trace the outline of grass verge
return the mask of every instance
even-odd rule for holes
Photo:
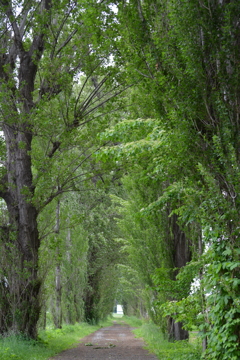
[[[141,327],[143,325],[143,321],[140,319],[134,316],[128,316],[124,315],[121,319],[121,322],[124,322],[128,324],[129,326],[134,327]]]
[[[147,345],[147,349],[151,352],[155,354],[159,359],[164,360],[200,360],[201,356],[201,348],[200,344],[197,340],[193,342],[183,341],[167,342],[169,341],[165,340],[162,334],[159,330],[157,326],[151,323],[145,323],[139,328],[133,331],[137,337],[142,337]]]
[[[21,337],[12,335],[0,338],[0,360],[47,360],[57,354],[66,349],[73,347],[78,343],[80,339],[98,330],[100,327],[112,325],[112,320],[107,320],[107,321],[98,325],[89,325],[84,323],[73,325],[65,325],[60,329],[49,329],[39,332],[39,341],[27,340]]]

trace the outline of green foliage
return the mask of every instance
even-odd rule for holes
[[[50,309],[53,319],[57,316],[56,311],[57,292],[55,288],[56,278],[56,267],[58,266],[61,289],[61,315],[64,322],[71,323],[85,319],[94,324],[107,317],[113,308],[118,280],[116,264],[119,258],[119,245],[112,239],[116,232],[116,226],[114,218],[114,211],[107,191],[99,187],[91,188],[82,185],[82,192],[61,197],[60,206],[60,224],[59,231],[56,235],[56,208],[57,202],[54,201],[45,208],[41,215],[41,226],[42,234],[48,234],[42,243],[40,263],[42,275],[45,279],[44,289],[45,311]],[[42,316],[40,324],[44,324],[44,316]]]
[[[240,355],[238,341],[240,326],[240,319],[239,286],[240,282],[239,277],[239,270],[240,264],[239,257],[240,253],[239,248],[230,245],[226,238],[214,240],[209,256],[212,262],[208,265],[205,283],[206,289],[209,294],[206,300],[207,307],[210,309],[208,316],[208,323],[202,324],[199,329],[206,331],[208,338],[209,345],[205,355],[205,359],[218,359],[221,353],[221,359],[238,359]]]
[[[110,198],[105,189],[96,189],[95,195],[86,197],[86,211],[83,223],[84,228],[88,229],[86,236],[88,243],[87,259],[86,278],[86,290],[84,295],[85,307],[85,319],[90,323],[94,323],[105,318],[111,312],[113,307],[118,283],[117,268],[117,264],[119,260],[119,250],[120,246],[114,241],[114,237],[118,232],[116,228],[114,205],[113,206]]]
[[[177,300],[179,300],[186,296],[189,292],[189,288],[193,278],[193,274],[191,273],[186,274],[185,271],[185,276],[181,276],[178,274],[175,281],[174,279],[176,273],[180,270],[176,268],[172,269],[160,268],[155,270],[155,272],[152,276],[153,282],[155,286],[154,289],[159,293],[165,294],[166,298],[171,298]]]
[[[197,261],[192,261],[180,269],[164,269],[166,268],[157,269],[152,277],[154,284],[154,288],[158,294],[158,298],[155,302],[155,306],[159,308],[163,316],[167,318],[172,317],[176,322],[180,322],[183,324],[183,328],[190,331],[199,327],[202,322],[204,317],[203,314],[206,309],[206,305],[204,303],[204,295],[201,283],[199,279],[199,275],[204,265],[204,259]],[[198,279],[198,284],[194,284]],[[175,275],[177,271],[179,273]],[[191,291],[189,290],[191,285]]]
[[[168,249],[164,249],[164,239],[167,220],[165,214],[151,214],[147,217],[142,215],[141,211],[151,199],[155,197],[158,192],[160,187],[160,183],[151,179],[146,176],[144,168],[136,165],[136,173],[126,176],[122,179],[125,189],[127,200],[114,196],[113,198],[119,217],[117,221],[120,232],[121,238],[116,240],[121,244],[122,262],[118,269],[120,273],[119,296],[127,314],[132,314],[140,316],[145,316],[147,312],[156,322],[159,321],[159,315],[153,301],[157,293],[152,289],[153,283],[151,276],[156,268],[168,262]]]
[[[83,320],[83,296],[86,285],[86,261],[87,243],[86,234],[80,221],[82,217],[81,213],[77,213],[78,209],[77,196],[69,196],[66,198],[62,198],[60,202],[60,217],[59,222],[60,224],[58,233],[56,235],[56,208],[57,202],[54,201],[45,208],[41,215],[40,229],[43,239],[40,250],[40,273],[44,280],[43,293],[44,305],[41,320],[41,325],[44,326],[44,319],[46,311],[51,311],[53,319],[55,315],[56,304],[56,291],[55,287],[56,279],[56,267],[58,266],[60,270],[61,300],[61,310],[64,321],[73,324],[77,321]]]
[[[161,305],[161,308],[165,317],[171,316],[177,322],[182,322],[184,328],[190,331],[193,330],[198,329],[201,324],[202,324],[203,318],[202,314],[203,306],[201,297],[201,293],[197,292],[188,296],[184,298],[179,301],[168,302]]]
[[[239,8],[239,1],[222,2],[208,1],[185,1],[179,6],[179,1],[147,1],[128,4],[119,7],[119,18],[129,24],[121,29],[123,37],[120,41],[125,50],[122,55],[127,58],[129,71],[135,75],[131,76],[142,80],[133,96],[139,100],[133,111],[135,118],[144,117],[161,118],[159,125],[164,134],[160,136],[157,149],[147,141],[151,130],[140,139],[131,134],[121,141],[128,141],[114,151],[118,162],[121,154],[134,168],[134,160],[141,163],[148,162],[147,172],[148,176],[165,182],[165,186],[157,197],[143,206],[142,217],[161,212],[168,207],[169,214],[178,214],[178,220],[194,242],[195,258],[205,249],[198,245],[199,228],[203,235],[203,240],[209,248],[205,259],[206,267],[200,271],[204,279],[201,285],[201,291],[176,303],[166,305],[168,314],[178,312],[175,316],[192,326],[200,305],[202,314],[197,320],[209,338],[207,356],[211,359],[239,358],[239,331],[238,326],[239,316],[237,302],[239,279],[239,258],[237,251],[239,244],[239,152],[239,55],[239,25],[237,19]],[[166,273],[162,270],[157,283],[165,285],[168,294],[177,294],[177,284],[173,284]],[[184,314],[190,304],[194,305],[194,311]],[[160,286],[160,290],[164,293],[164,286]]]

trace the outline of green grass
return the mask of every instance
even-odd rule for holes
[[[142,320],[134,316],[125,316],[125,315],[121,318],[121,322],[122,321],[126,323],[132,327],[138,327],[142,326],[143,322]]]
[[[112,325],[113,318],[109,318],[106,322],[102,323],[98,326],[84,323],[73,325],[66,325],[61,329],[49,329],[39,332],[39,341],[27,340],[12,335],[4,338],[0,339],[0,360],[47,360],[55,355],[68,348],[72,347],[78,343],[80,339],[99,329],[100,327]],[[143,337],[147,345],[147,349],[156,354],[159,359],[164,360],[200,360],[201,350],[195,333],[190,337],[190,342],[184,341],[170,343],[165,340],[156,325],[149,323],[145,323],[141,320],[135,317],[131,317],[123,316],[122,318],[116,319],[119,324],[124,322],[128,324],[132,327],[138,327],[134,332],[138,337]]]
[[[124,322],[128,324],[132,327],[138,328],[133,331],[137,337],[142,337],[147,345],[147,349],[151,352],[155,354],[159,359],[164,360],[200,360],[201,356],[201,350],[200,341],[197,335],[197,331],[190,333],[190,337],[189,341],[182,341],[168,342],[163,336],[161,332],[157,326],[152,323],[147,322],[136,317],[123,316],[119,322],[119,323]]]
[[[139,329],[134,330],[135,336],[143,338],[147,345],[147,349],[157,355],[158,358],[162,360],[200,360],[201,356],[201,347],[199,341],[195,338],[191,336],[189,341],[181,341],[169,342],[165,340],[162,334],[156,325],[149,323],[144,323]]]
[[[100,327],[112,325],[112,319],[98,325],[89,325],[84,323],[73,325],[66,325],[61,329],[49,329],[45,331],[39,331],[39,341],[29,340],[12,335],[0,339],[0,360],[46,360],[55,355],[68,348],[74,347],[78,343],[80,339],[98,330]]]
[[[125,315],[113,313],[112,316],[115,318],[121,318]]]

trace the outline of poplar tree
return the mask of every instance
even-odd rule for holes
[[[38,264],[40,241],[38,225],[38,215],[55,198],[65,192],[78,189],[76,183],[95,175],[93,169],[87,174],[81,169],[96,149],[97,145],[93,149],[91,141],[99,128],[103,126],[105,117],[99,118],[100,112],[96,110],[104,105],[104,112],[108,113],[107,102],[121,91],[120,84],[114,76],[113,66],[109,66],[109,52],[101,44],[105,44],[110,23],[113,16],[111,9],[103,3],[60,0],[19,1],[4,0],[0,2],[0,105],[1,129],[3,134],[1,138],[1,177],[0,196],[5,202],[8,215],[7,223],[1,225],[1,259],[0,282],[1,302],[0,331],[5,332],[11,329],[18,333],[23,333],[35,339],[37,335],[36,327],[40,311],[39,299],[42,282],[38,272]],[[85,77],[78,89],[74,85],[84,73]],[[82,95],[87,83],[90,89],[86,95]],[[90,126],[91,121],[98,118],[94,128]],[[111,87],[107,84],[111,77]]]
[[[205,313],[200,327],[204,336],[208,336],[208,345],[205,355],[205,359],[238,359],[240,351],[239,346],[239,236],[239,101],[239,60],[240,26],[239,19],[240,3],[236,0],[185,1],[171,0],[135,0],[119,6],[119,20],[128,25],[121,28],[121,46],[125,45],[125,50],[121,55],[128,57],[130,73],[136,78],[143,78],[145,97],[161,118],[162,128],[170,134],[177,134],[180,128],[179,143],[187,135],[185,142],[185,158],[176,156],[177,164],[170,154],[168,163],[156,159],[155,175],[165,165],[168,171],[173,166],[179,169],[179,176],[166,190],[162,198],[155,205],[162,206],[164,196],[167,201],[174,198],[180,200],[174,210],[181,220],[190,223],[196,222],[198,228],[202,231],[209,248],[204,260],[208,263],[204,284],[209,292],[206,301],[207,322]],[[202,241],[199,241],[198,253],[202,253]],[[155,139],[161,141],[161,136],[156,135]],[[185,159],[192,159],[191,164]]]

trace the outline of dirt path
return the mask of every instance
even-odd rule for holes
[[[80,344],[75,348],[67,350],[53,358],[50,360],[134,360],[157,360],[156,356],[143,349],[144,343],[141,339],[135,338],[133,333],[131,332],[132,328],[125,324],[119,324],[115,323],[113,326],[100,329],[94,333],[82,339]]]

